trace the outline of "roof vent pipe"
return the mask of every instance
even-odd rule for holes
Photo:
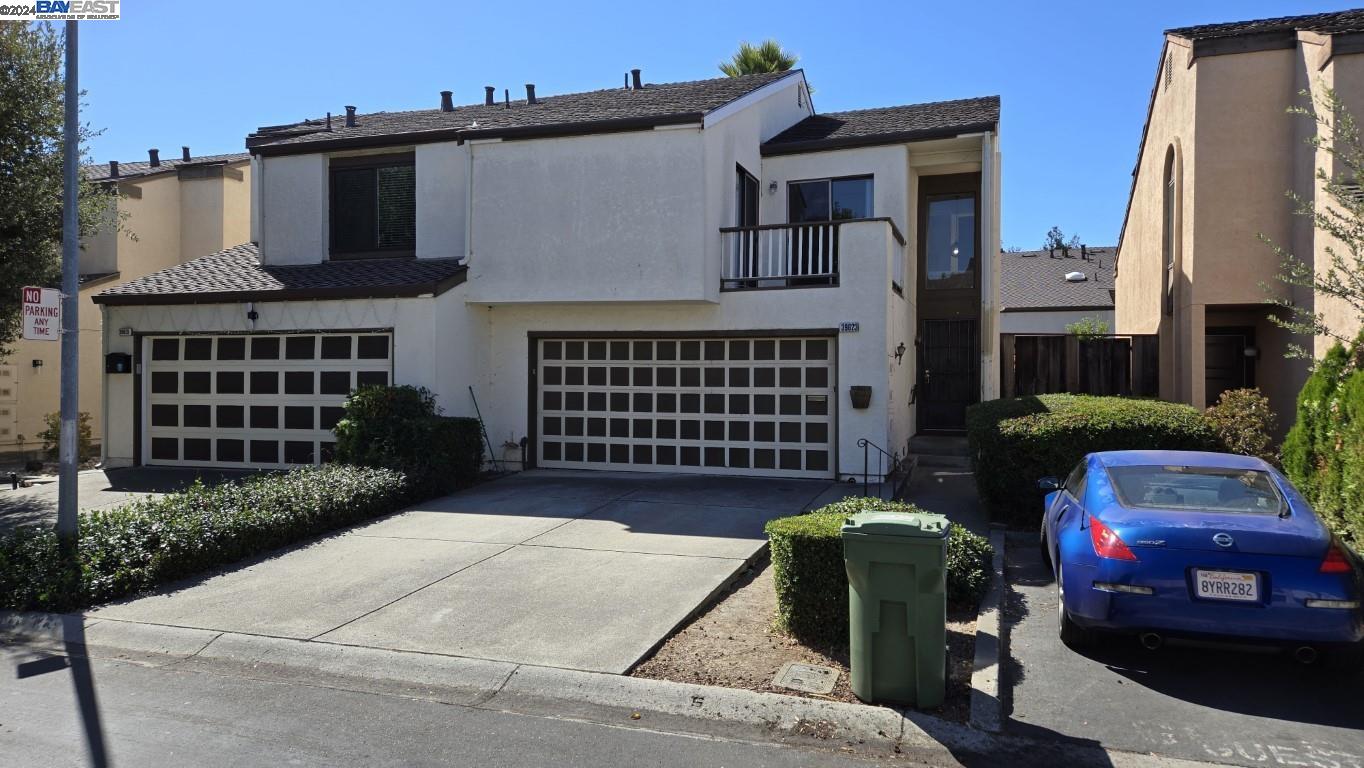
[[[119,177],[119,161],[115,160],[111,160],[109,163],[109,175],[111,178],[115,178]]]
[[[509,89],[504,89],[504,108],[510,109]]]
[[[152,167],[160,167],[159,149],[153,148],[148,150],[149,156],[149,165]]]
[[[348,105],[344,107],[346,111],[345,123],[345,127],[356,127],[356,122],[355,117],[356,107],[352,105]]]
[[[632,87],[639,90],[642,86],[641,79],[641,69],[636,68],[631,70]]]
[[[446,112],[450,112],[454,111],[453,101],[452,96],[453,96],[452,91],[448,90],[440,91],[441,99],[441,111]]]
[[[532,105],[536,104],[537,102],[535,91],[535,85],[529,82],[526,86],[527,104]]]
[[[191,154],[189,146],[182,146],[182,162],[191,162]]]
[[[331,132],[332,128],[331,119],[332,116],[329,110],[326,115],[326,130]]]
[[[630,88],[629,73],[624,73],[624,83],[623,87],[628,90]]]
[[[1089,258],[1086,244],[1081,244],[1081,258],[1084,260],[1088,260]]]
[[[495,103],[495,87],[491,86],[485,86],[485,106],[493,106]]]

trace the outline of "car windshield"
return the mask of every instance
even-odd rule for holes
[[[1161,466],[1108,466],[1107,471],[1122,506],[1133,508],[1185,509],[1235,513],[1281,513],[1285,508],[1285,502],[1267,472],[1258,470],[1165,465]]]

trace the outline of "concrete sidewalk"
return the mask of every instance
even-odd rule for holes
[[[170,587],[161,593],[94,610],[95,618],[446,655],[612,673],[626,672],[730,581],[766,545],[765,522],[800,511],[829,487],[829,482],[564,471],[532,471],[490,482],[299,548]]]
[[[198,479],[207,484],[214,484],[249,476],[252,472],[185,468],[138,467],[112,470],[91,469],[78,472],[77,490],[79,510],[105,509],[140,499],[182,490]],[[58,484],[53,477],[52,482],[41,482],[26,488],[12,489],[7,483],[0,487],[0,533],[22,526],[55,524],[57,510]]]

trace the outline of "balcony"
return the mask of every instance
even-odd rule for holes
[[[842,252],[849,242],[843,231],[847,226],[868,222],[880,222],[887,226],[900,247],[893,250],[901,256],[892,260],[892,288],[898,292],[903,290],[905,266],[903,255],[904,239],[890,219],[857,219],[812,223],[765,225],[720,228],[723,241],[721,290],[728,291],[805,287],[836,286],[840,284],[840,261],[847,265],[849,255]]]

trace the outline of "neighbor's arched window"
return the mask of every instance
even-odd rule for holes
[[[1164,166],[1163,182],[1163,199],[1162,262],[1163,270],[1162,293],[1163,311],[1165,315],[1173,315],[1175,303],[1175,279],[1176,261],[1179,239],[1177,209],[1177,173],[1175,148],[1172,146],[1168,149]]]

